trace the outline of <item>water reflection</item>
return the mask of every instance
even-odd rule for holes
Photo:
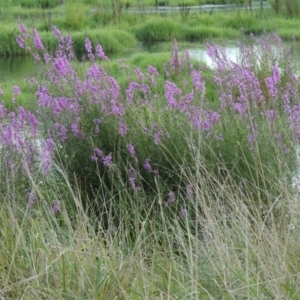
[[[37,65],[36,64],[35,65],[31,56],[25,56],[23,57],[1,57],[0,60],[0,83],[5,81],[22,79],[26,77],[31,76],[34,74],[37,69]]]
[[[212,67],[212,61],[208,54],[207,53],[206,49],[188,49],[188,50],[190,57],[195,59],[206,63],[208,65],[206,66]],[[237,60],[237,57],[239,50],[236,46],[228,46],[224,48],[224,49],[228,59],[234,62],[238,61]]]

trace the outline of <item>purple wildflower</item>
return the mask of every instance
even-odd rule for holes
[[[156,77],[160,75],[159,74],[156,68],[154,67],[149,65],[148,67],[148,71],[153,75]]]
[[[114,77],[109,76],[108,79],[108,80],[110,83],[111,87],[110,91],[113,98],[114,99],[118,99],[118,98],[120,95],[120,87],[118,83]]]
[[[178,48],[176,39],[174,39],[173,42],[173,52],[170,61],[171,70],[175,71],[173,72],[178,72],[182,69],[182,65],[179,59],[178,52]]]
[[[28,208],[31,209],[35,203],[35,193],[32,191],[28,193],[29,195]]]
[[[19,86],[13,86],[13,92],[15,96],[16,96],[20,94],[20,90]]]
[[[79,129],[79,123],[80,119],[78,117],[71,125],[71,129],[74,135],[75,136],[81,139],[85,138],[84,137],[84,133]]]
[[[175,193],[171,191],[168,195],[168,199],[166,203],[166,205],[169,205],[175,202],[176,196],[175,198]]]
[[[33,30],[33,38],[34,44],[37,50],[38,49],[44,50],[44,47],[42,42],[40,38],[38,33],[34,27]]]
[[[180,219],[184,220],[185,219],[187,218],[188,214],[188,213],[187,209],[183,208],[183,210],[182,208],[179,214]]]
[[[135,69],[135,73],[136,73],[138,77],[140,82],[143,82],[143,74],[139,68],[135,68],[134,71]]]
[[[148,171],[151,172],[152,170],[152,168],[150,164],[150,159],[148,158],[147,157],[144,164],[144,168]]]
[[[98,148],[94,148],[94,152],[96,155],[97,156],[100,158],[103,158],[104,156],[103,152]]]
[[[53,34],[57,39],[61,39],[62,37],[62,35],[59,29],[53,25],[51,25],[51,29],[53,33]]]
[[[23,23],[19,22],[19,28],[25,39],[28,39],[29,37],[29,35],[26,28]]]
[[[52,102],[52,97],[49,93],[48,87],[40,85],[39,84],[36,94],[38,98],[38,105],[41,107],[50,107]]]
[[[181,94],[181,90],[173,83],[168,81],[166,81],[165,86],[165,96],[170,107],[173,108],[178,108],[179,106],[177,101],[174,97],[174,95],[179,95]]]
[[[134,191],[135,192],[137,192],[141,190],[141,187],[137,187],[135,182],[136,180],[136,172],[131,166],[128,171],[129,175],[129,181],[130,185]]]
[[[201,71],[198,72],[194,70],[191,72],[191,76],[193,80],[195,90],[198,90],[202,92],[204,91],[204,85],[201,81]]]
[[[90,157],[93,162],[97,162],[99,159],[97,156],[93,155],[90,156]]]
[[[102,161],[104,165],[104,166],[108,166],[106,167],[111,168],[113,164],[112,161],[112,154],[110,154],[106,156],[104,157],[103,157]]]
[[[92,52],[92,44],[89,38],[87,37],[86,36],[85,43],[85,47],[88,54],[88,58],[92,61],[94,60],[94,54]]]
[[[128,89],[126,90],[127,100],[130,103],[134,102],[133,101],[133,97],[135,90],[137,90],[139,86],[139,84],[135,82],[130,82]]]
[[[57,130],[56,134],[59,139],[63,142],[67,140],[68,136],[68,129],[63,125],[59,123],[55,123],[54,125]]]
[[[99,44],[97,44],[96,49],[96,55],[97,57],[102,59],[105,60],[109,60],[105,54],[101,45]]]
[[[130,143],[131,144],[127,145],[128,152],[130,153],[131,157],[133,157],[134,158],[136,153],[135,150],[134,146]]]
[[[128,130],[127,126],[124,122],[120,121],[119,122],[119,133],[121,136],[125,136],[128,132]]]
[[[55,200],[53,203],[53,205],[51,211],[53,215],[56,215],[60,210],[60,202],[59,200]]]
[[[50,171],[52,162],[52,158],[54,154],[55,146],[54,141],[51,139],[47,139],[44,141],[44,145],[41,151],[40,158],[41,163],[42,167],[42,174],[44,175],[48,173]]]
[[[157,146],[158,145],[161,143],[161,139],[164,135],[164,133],[161,129],[160,131],[156,132],[154,136],[154,142]]]
[[[25,48],[25,43],[23,39],[20,35],[17,35],[16,40],[18,44],[21,48]]]
[[[53,63],[57,72],[61,77],[65,77],[66,75],[72,71],[72,66],[68,59],[65,57],[57,57],[54,59],[54,63]]]

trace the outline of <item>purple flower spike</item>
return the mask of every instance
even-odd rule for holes
[[[125,136],[128,132],[128,128],[126,124],[121,121],[119,121],[119,133],[121,136]]]
[[[25,48],[25,43],[23,39],[20,35],[17,35],[16,40],[18,44],[21,48]]]
[[[16,96],[20,94],[20,90],[19,86],[13,86],[13,92],[15,96]]]
[[[188,214],[188,213],[187,209],[183,208],[183,210],[182,208],[179,214],[180,219],[184,220],[185,219],[187,218]]]
[[[152,75],[156,76],[155,77],[159,76],[159,74],[157,70],[157,69],[152,66],[149,65],[148,68],[149,72],[153,74]]]
[[[19,28],[23,35],[25,39],[28,39],[29,37],[29,35],[26,28],[23,23],[19,22]]]
[[[102,160],[103,164],[109,168],[111,168],[113,164],[112,161],[112,154],[110,154],[104,157],[103,158]]]
[[[145,169],[150,172],[152,171],[152,168],[150,164],[150,160],[148,157],[145,161],[144,166]]]
[[[135,152],[136,154],[134,146],[132,144],[128,144],[130,145],[127,145],[128,152],[130,153],[131,157],[135,158],[133,157],[135,157]]]
[[[176,196],[175,198],[175,193],[171,191],[168,196],[168,200],[166,204],[167,205],[169,205],[175,202]]]
[[[58,39],[61,39],[62,37],[62,35],[59,29],[53,25],[52,24],[51,29],[52,31],[54,36]]]
[[[38,33],[34,27],[33,30],[33,39],[35,47],[38,49],[44,50],[45,49],[41,40]]]
[[[101,45],[99,44],[97,44],[96,49],[96,55],[97,57],[102,59],[105,60],[109,60],[107,56],[105,54]]]
[[[60,202],[59,200],[55,200],[53,203],[53,205],[51,211],[53,215],[56,215],[60,210]]]

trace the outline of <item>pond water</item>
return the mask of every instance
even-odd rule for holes
[[[25,57],[0,57],[0,83],[6,81],[13,80],[15,79],[16,81],[21,78],[25,78],[26,76],[33,75],[37,69],[37,65],[34,64],[32,57],[28,56],[23,56]]]

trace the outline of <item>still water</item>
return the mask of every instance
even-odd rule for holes
[[[2,81],[3,82],[13,80],[15,79],[16,81],[27,76],[33,76],[37,70],[37,65],[35,65],[31,56],[25,56],[23,57],[15,57],[11,58],[7,57],[1,57],[0,60],[0,85]]]

